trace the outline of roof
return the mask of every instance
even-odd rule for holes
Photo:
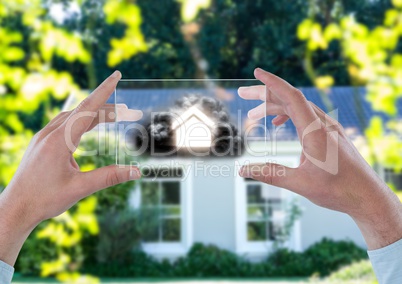
[[[373,110],[369,102],[365,101],[366,89],[362,87],[335,87],[330,89],[328,96],[333,105],[334,109],[338,109],[338,120],[348,132],[351,136],[363,134],[366,127],[373,116],[378,115],[386,121],[390,119],[387,115]],[[169,105],[173,105],[175,100],[179,99],[185,94],[193,94],[196,90],[199,94],[208,96],[207,92],[191,89],[117,89],[116,96],[117,103],[123,103],[127,104],[129,108],[140,109],[145,113],[153,111],[166,111]],[[261,103],[261,101],[252,101],[244,100],[237,95],[237,89],[226,89],[227,92],[233,95],[231,100],[224,102],[233,119],[240,117],[245,122],[247,115],[247,111]],[[277,133],[276,140],[298,140],[296,130],[292,122],[288,121],[284,125]],[[324,104],[317,89],[312,87],[302,87],[300,89],[308,99],[326,112],[328,112]],[[397,117],[402,118],[402,100],[398,100],[398,113]],[[266,121],[268,130],[275,129],[271,123],[272,116],[268,116]],[[114,100],[112,96],[109,102],[113,103]]]

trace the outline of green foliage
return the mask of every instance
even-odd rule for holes
[[[80,92],[70,73],[64,71],[72,65],[87,66],[87,74],[90,80],[90,86],[94,88],[94,67],[92,55],[92,48],[88,48],[95,35],[86,35],[66,29],[58,24],[48,15],[53,2],[39,0],[29,1],[0,1],[0,35],[2,39],[0,45],[0,152],[9,154],[0,157],[0,189],[4,188],[10,181],[22,156],[23,150],[35,131],[42,126],[58,112],[52,109],[51,101],[65,99],[68,94]],[[89,276],[83,277],[75,272],[83,260],[80,243],[85,234],[98,234],[98,225],[94,211],[102,209],[95,197],[89,197],[80,203],[73,209],[47,222],[28,240],[24,250],[29,251],[37,249],[40,254],[32,253],[33,257],[21,257],[17,265],[24,273],[36,273],[40,263],[41,276],[55,275],[59,281],[73,283],[80,282],[96,284],[97,280]],[[122,34],[118,38],[114,33],[108,40],[107,64],[112,67],[147,49],[143,35],[140,29],[142,21],[140,8],[134,2],[123,0],[116,1],[104,0],[102,4],[101,20],[111,26],[118,24]],[[101,205],[120,209],[125,208],[128,191],[111,195],[109,190],[109,196],[101,196]],[[186,3],[183,16],[188,20],[194,19],[199,9],[209,6],[207,2],[191,5],[193,9]],[[37,122],[24,124],[27,115],[31,115],[40,108],[42,115]],[[93,169],[94,165],[101,164],[98,159],[94,161],[82,161],[86,170]],[[53,62],[62,62],[63,68],[55,69]],[[79,4],[98,4],[93,1],[79,1]],[[46,258],[40,261],[34,258],[39,255]],[[62,1],[67,7],[72,1]],[[92,32],[94,25],[85,27]],[[48,249],[50,244],[54,245],[53,249]]]
[[[283,248],[278,250],[268,257],[267,261],[270,265],[270,267],[274,272],[275,276],[306,276],[311,274],[311,260],[305,257],[304,258],[304,254],[295,252],[290,250]]]
[[[327,279],[329,283],[336,283],[348,281],[358,281],[358,283],[372,283],[370,284],[378,283],[370,261],[368,260],[364,260],[362,261],[356,262],[342,268],[330,274]]]
[[[222,277],[231,277],[240,276],[243,267],[246,262],[240,258],[235,254],[225,250],[220,249],[213,245],[194,244],[185,258],[180,259],[174,263],[174,273],[183,277],[207,277],[211,276]]]
[[[400,138],[402,133],[399,120],[396,116],[398,112],[397,102],[402,99],[402,87],[401,83],[402,69],[402,8],[397,1],[392,1],[392,6],[389,1],[372,1],[372,6],[378,8],[377,16],[382,13],[380,20],[367,22],[368,18],[357,13],[357,17],[344,12],[342,7],[348,7],[343,1],[335,1],[331,9],[337,9],[336,16],[331,14],[327,21],[323,21],[319,12],[315,10],[315,5],[310,6],[311,13],[308,18],[302,21],[298,27],[297,34],[300,40],[305,41],[305,61],[306,71],[311,79],[318,88],[325,90],[336,82],[333,77],[319,70],[319,65],[313,60],[318,54],[330,52],[331,45],[336,44],[340,52],[347,62],[346,67],[353,85],[365,85],[367,90],[366,100],[370,102],[374,110],[383,112],[391,117],[391,121],[384,123],[379,116],[373,118],[369,125],[362,125],[365,129],[365,135],[367,139],[367,145],[360,145],[360,149],[367,161],[373,165],[377,163],[385,168],[398,170],[402,168],[402,142]],[[361,108],[361,102],[356,101],[356,109]],[[328,98],[324,91],[322,97],[324,101]]]
[[[159,262],[154,259],[141,251],[133,251],[128,254],[124,256],[120,259],[101,263],[96,263],[92,262],[87,264],[83,269],[85,273],[89,273],[103,277],[165,277],[167,272],[168,274],[173,266],[168,262]]]
[[[252,78],[253,70],[257,67],[265,68],[278,75],[289,79],[293,84],[304,85],[309,81],[302,72],[303,68],[301,60],[302,45],[298,42],[294,32],[298,24],[306,15],[306,1],[236,1],[216,0],[210,10],[201,13],[203,21],[203,27],[197,39],[203,54],[210,66],[208,71],[213,77],[224,78]]]
[[[260,262],[251,262],[242,257],[213,245],[207,245],[195,243],[186,256],[171,262],[166,260],[159,261],[141,251],[141,233],[132,226],[127,227],[129,219],[134,223],[139,221],[135,212],[131,217],[120,217],[120,221],[114,222],[102,232],[102,218],[100,219],[101,233],[99,237],[104,240],[92,239],[97,242],[98,255],[94,252],[91,258],[86,258],[81,271],[101,277],[244,277],[248,278],[257,277],[269,277],[296,276],[301,277],[315,275],[326,276],[346,265],[367,258],[366,251],[347,241],[334,241],[325,239],[313,245],[304,252],[300,253],[283,249],[279,249],[271,254],[267,259]],[[39,250],[45,258],[53,256],[42,240],[31,239],[29,245],[24,248],[25,252],[31,252],[20,257],[17,267],[22,274],[33,275],[38,274],[38,268],[34,269],[29,265],[35,265]],[[84,242],[84,251],[88,251],[88,242]],[[127,234],[129,230],[133,240],[129,240]],[[345,269],[345,273],[340,271],[341,275],[349,273]],[[352,266],[352,271],[359,269]]]
[[[261,67],[289,80],[293,84],[299,86],[307,86],[312,84],[304,70],[304,43],[299,41],[295,32],[299,23],[308,16],[309,6],[307,1],[297,0],[276,1],[272,0],[261,1],[215,0],[208,9],[199,10],[196,23],[200,31],[195,36],[195,42],[208,64],[207,74],[213,78],[251,78],[255,67]],[[183,8],[180,1],[172,0],[159,1],[157,6],[152,1],[139,0],[135,2],[141,10],[143,20],[141,26],[147,46],[147,53],[139,53],[134,57],[117,65],[125,78],[195,78],[197,69],[191,55],[190,48],[184,39],[182,29],[184,22],[180,15]],[[104,20],[104,12],[94,9],[95,5],[84,4],[85,13],[80,17],[73,17],[66,22],[68,29],[88,36],[87,45],[93,52],[93,68],[96,82],[100,82],[111,70],[106,61],[111,38],[124,36],[123,25],[107,25]],[[347,70],[347,62],[342,56],[340,46],[334,42],[329,45],[328,50],[314,53],[313,60],[318,74],[331,74],[339,85],[350,85],[350,80]],[[384,12],[388,6],[378,1],[355,0],[357,1],[341,1],[344,5],[342,12],[344,15],[355,13],[358,20],[370,26],[381,23]],[[84,88],[88,88],[88,75],[83,68],[79,68],[79,64],[74,64],[74,67],[68,69]],[[321,5],[319,22],[325,23],[331,19],[332,5]],[[65,64],[58,63],[58,68],[65,70]],[[195,6],[199,1],[185,1]]]
[[[260,1],[217,0],[212,2],[210,8],[199,10],[197,21],[201,29],[195,40],[209,66],[207,72],[211,77],[222,78],[250,78],[255,67],[260,66],[290,80],[293,84],[301,86],[312,85],[308,77],[304,73],[304,44],[298,40],[295,32],[299,23],[310,15],[308,1],[296,0],[276,1],[272,0]],[[181,16],[182,6],[180,1],[172,0],[159,1],[157,6],[152,1],[138,0],[135,4],[141,9],[142,23],[135,22],[136,27],[141,29],[147,48],[147,53],[138,53],[134,57],[118,63],[117,67],[126,78],[191,78],[195,76],[196,68],[191,56],[189,48],[183,38],[181,28],[184,22]],[[82,12],[68,19],[63,25],[66,30],[80,34],[85,47],[90,53],[92,57],[89,63],[69,62],[57,56],[52,60],[57,70],[69,71],[82,88],[92,88],[113,71],[107,63],[113,39],[124,41],[126,24],[120,21],[115,13],[111,16],[106,15],[103,6],[106,1],[85,0],[81,2]],[[325,25],[342,15],[355,14],[357,20],[370,28],[382,23],[385,10],[390,7],[389,1],[377,1],[358,0],[354,1],[318,1],[315,15],[319,24]],[[331,42],[326,50],[313,53],[313,60],[317,74],[331,74],[338,85],[347,85],[351,82],[348,75],[347,62],[343,57],[339,44]],[[333,11],[332,3],[340,2],[343,6],[340,12]],[[15,19],[6,22],[14,29],[18,27]],[[196,7],[199,1],[183,1]],[[113,20],[115,24],[107,24],[106,18]],[[124,48],[125,52],[132,52],[137,48],[130,49]],[[113,5],[119,5],[124,2],[119,0]],[[119,47],[126,46],[119,43]],[[113,10],[109,7],[106,11]]]
[[[302,253],[293,252],[286,249],[279,249],[268,258],[267,262],[271,264],[271,268],[273,269],[275,276],[307,276],[316,275],[325,276],[343,266],[351,263],[354,261],[367,258],[367,252],[361,248],[356,246],[353,242],[345,241],[335,241],[324,238],[323,240],[313,245]]]
[[[83,243],[83,251],[91,254],[86,259],[82,268],[84,272],[103,277],[269,277],[292,276],[305,276],[318,275],[325,276],[338,269],[355,261],[367,258],[366,251],[347,241],[334,241],[325,239],[313,245],[304,252],[300,253],[283,249],[279,249],[271,254],[266,260],[257,263],[248,261],[233,253],[219,248],[213,245],[194,244],[186,256],[172,262],[165,260],[160,262],[141,251],[141,237],[147,229],[152,228],[152,213],[148,212],[146,217],[140,211],[124,214],[111,214],[100,219],[100,235],[85,239]],[[35,238],[30,238],[26,245],[17,263],[17,271],[27,275],[37,275],[39,271],[38,262],[54,257],[54,247],[50,247],[46,240]],[[147,219],[147,224],[143,221]]]
[[[75,272],[76,268],[80,266],[83,260],[81,252],[82,250],[81,241],[84,234],[87,233],[94,235],[98,233],[99,229],[97,221],[94,212],[96,207],[97,201],[95,197],[91,196],[86,198],[76,205],[73,210],[70,210],[50,220],[44,228],[37,232],[36,236],[41,239],[47,239],[56,249],[56,258],[48,261],[42,261],[41,266],[41,276],[55,275],[59,281],[71,283],[82,280],[81,275]],[[89,276],[83,276],[87,280],[91,279],[91,283],[97,282],[97,280]]]
[[[181,18],[182,18],[184,22],[190,22],[196,19],[197,13],[198,15],[199,10],[207,8],[211,5],[211,0],[181,0],[182,4],[181,13]]]
[[[277,232],[275,240],[274,245],[275,248],[279,248],[284,245],[284,244],[289,238],[295,222],[299,219],[302,214],[302,208],[301,208],[297,199],[292,199],[287,205],[286,213],[286,217],[282,228]]]
[[[50,103],[55,100],[59,101],[66,98],[68,94],[81,92],[69,73],[53,69],[52,60],[56,57],[62,58],[67,62],[80,62],[85,65],[90,59],[90,54],[85,50],[79,35],[68,31],[61,27],[57,27],[47,15],[49,6],[39,0],[29,1],[6,1],[0,2],[0,35],[2,39],[0,45],[0,153],[8,153],[0,157],[0,188],[8,184],[16,170],[22,155],[33,135],[33,130],[37,130],[38,125],[23,124],[27,116],[32,114],[41,107],[39,114],[44,115],[37,120],[42,124],[50,119],[54,114]],[[96,219],[91,210],[91,199],[77,207],[75,214],[66,213],[53,220],[48,222],[28,241],[23,251],[37,249],[43,254],[44,259],[38,261],[35,254],[30,258],[22,259],[18,265],[28,273],[32,273],[40,267],[42,275],[46,275],[56,273],[61,281],[75,282],[81,277],[75,273],[64,273],[68,266],[72,272],[79,261],[74,261],[66,254],[74,250],[80,250],[78,244],[84,230],[96,234],[97,226]],[[46,249],[49,244],[56,246],[56,249]],[[47,241],[39,241],[44,237]],[[87,276],[86,280],[94,280]]]
[[[318,273],[322,276],[328,275],[332,271],[339,269],[343,265],[351,263],[356,260],[363,259],[367,257],[367,252],[361,248],[356,246],[353,242],[349,241],[335,241],[324,238],[322,241],[312,246],[306,250],[303,254],[305,259],[311,262],[311,268],[312,272]]]
[[[125,78],[161,78],[165,79],[186,78],[194,78],[196,68],[191,56],[190,50],[185,41],[181,32],[182,20],[180,16],[181,7],[179,2],[174,0],[160,1],[157,6],[152,2],[145,0],[138,0],[137,2],[142,11],[142,15],[144,20],[142,27],[143,32],[148,44],[148,53],[139,54],[131,60],[123,63],[119,67]]]
[[[110,41],[111,49],[108,53],[107,62],[109,66],[113,67],[124,61],[129,59],[137,53],[146,51],[147,47],[142,33],[140,27],[142,22],[141,11],[138,6],[130,1],[122,0],[106,0],[103,9],[106,16],[106,22],[109,24],[113,24],[117,22],[123,23],[126,27],[123,38],[118,39],[113,37]]]
[[[42,261],[49,261],[53,259],[57,256],[57,249],[49,240],[43,239],[38,237],[37,232],[41,230],[47,226],[47,222],[43,222],[32,232],[30,237],[26,240],[15,265],[15,270],[20,273],[24,275],[29,276],[40,275],[41,265]]]
[[[302,276],[320,275],[325,276],[343,266],[359,260],[367,258],[366,251],[358,247],[351,242],[342,241],[338,242],[326,239],[315,244],[305,251],[301,253],[290,251],[286,249],[280,249],[272,253],[267,259],[260,262],[251,262],[231,252],[212,245],[207,245],[195,243],[186,256],[171,262],[165,260],[161,262],[136,249],[107,262],[89,262],[84,265],[83,270],[101,277],[213,277],[244,277],[248,278],[259,277]]]
[[[9,154],[0,156],[0,189],[4,188],[11,179],[33,133],[45,124],[57,113],[59,109],[52,109],[53,102],[65,99],[68,94],[80,92],[72,77],[79,78],[81,74],[71,72],[75,66],[84,67],[91,88],[96,86],[96,71],[94,61],[100,58],[102,63],[112,67],[126,61],[139,52],[146,51],[147,47],[141,29],[142,20],[140,7],[131,1],[122,0],[116,1],[105,0],[100,2],[88,0],[79,1],[80,7],[90,8],[90,14],[84,8],[78,18],[88,18],[87,25],[79,31],[61,25],[48,15],[54,1],[11,1],[7,0],[0,3],[0,35],[2,39],[0,46],[0,152]],[[42,275],[55,275],[61,281],[72,283],[79,282],[91,283],[98,281],[90,277],[84,277],[74,272],[83,260],[80,242],[86,234],[97,234],[98,226],[94,212],[113,209],[124,209],[127,205],[126,200],[133,182],[110,189],[108,193],[99,193],[99,202],[94,198],[88,198],[73,209],[48,222],[28,240],[24,249],[28,251],[37,249],[46,256],[55,257],[40,264]],[[118,30],[118,33],[111,32],[102,46],[104,52],[99,58],[99,53],[93,53],[99,30],[95,29],[94,15],[99,16],[95,18],[110,30]],[[35,273],[37,266],[31,264],[40,262],[36,259],[22,256],[17,264],[24,273]],[[113,163],[96,157],[79,161],[82,170],[90,170],[96,167]],[[209,3],[204,2],[184,7],[186,20],[193,20],[199,9],[208,7]],[[54,249],[42,251],[48,243],[54,244]],[[28,119],[38,108],[37,118],[32,120]],[[73,2],[68,0],[60,2],[67,7]],[[101,74],[102,79],[110,74]],[[72,251],[78,252],[76,256]]]
[[[142,209],[132,210],[105,212],[99,216],[100,233],[97,239],[97,243],[96,247],[97,251],[96,256],[98,262],[118,262],[127,255],[129,255],[133,249],[138,250],[141,246],[141,242],[145,235],[149,234],[149,231],[153,231],[158,226],[159,220],[159,214],[158,210]]]

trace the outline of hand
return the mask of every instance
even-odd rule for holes
[[[252,164],[241,168],[240,173],[241,177],[252,178],[276,186],[285,188],[306,197],[317,205],[349,214],[356,222],[363,234],[369,249],[377,249],[390,244],[402,238],[402,204],[396,196],[365,161],[354,146],[348,139],[342,126],[336,121],[311,102],[307,101],[302,92],[280,78],[261,69],[255,69],[255,77],[266,85],[262,86],[242,87],[238,89],[240,97],[250,100],[261,100],[265,102],[250,111],[248,116],[252,119],[260,119],[266,115],[276,115],[272,122],[275,125],[281,125],[289,119],[293,121],[302,145],[300,164],[297,168],[290,168],[271,163],[261,164]]]
[[[101,189],[123,182],[140,178],[140,171],[136,167],[112,165],[86,172],[81,172],[72,154],[76,149],[83,134],[101,122],[114,122],[115,105],[104,104],[114,90],[122,74],[117,71],[108,78],[87,98],[74,110],[61,113],[55,118],[33,138],[13,179],[0,196],[0,259],[13,266],[17,256],[25,240],[36,225],[43,220],[54,217],[64,212],[81,199]],[[141,118],[143,112],[136,110],[128,110],[125,105],[116,105],[120,117],[131,120],[137,120]]]

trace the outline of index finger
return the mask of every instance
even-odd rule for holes
[[[65,133],[71,136],[71,141],[77,146],[81,137],[88,129],[90,127],[96,116],[98,111],[106,102],[115,89],[117,84],[121,77],[121,73],[118,71],[116,71],[105,80],[84,100],[75,108],[65,122],[66,129],[71,133]]]
[[[281,104],[284,109],[286,114],[291,118],[294,124],[298,131],[299,135],[301,135],[305,128],[312,123],[318,119],[319,119],[301,91],[294,87],[284,80],[278,77],[273,74],[263,70],[258,67],[254,72],[255,77],[266,85],[267,92],[270,91],[271,95],[275,97],[275,101],[277,101]]]
[[[277,104],[280,104],[280,102],[275,96],[274,97],[269,89],[268,91],[266,85],[255,85],[253,86],[240,87],[238,90],[238,93],[241,98],[248,100],[260,100],[265,102],[269,102]]]

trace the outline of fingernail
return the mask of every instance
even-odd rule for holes
[[[131,110],[131,114],[132,118],[136,120],[140,120],[143,116],[143,112],[140,110]]]
[[[121,72],[117,70],[115,71],[114,71],[112,75],[111,76],[111,77],[116,78],[121,78]]]
[[[134,180],[139,178],[141,177],[141,173],[139,169],[137,168],[132,168],[130,171],[130,179]]]
[[[245,91],[247,87],[242,86],[244,87],[239,87],[237,91],[238,95],[243,98],[242,96],[242,92],[244,92]]]
[[[124,109],[120,109],[122,110],[118,110],[117,121],[136,121],[140,120],[143,116],[143,112],[140,110]]]
[[[250,170],[247,166],[243,166],[240,170],[239,173],[241,177],[247,178],[251,178],[251,174]]]

